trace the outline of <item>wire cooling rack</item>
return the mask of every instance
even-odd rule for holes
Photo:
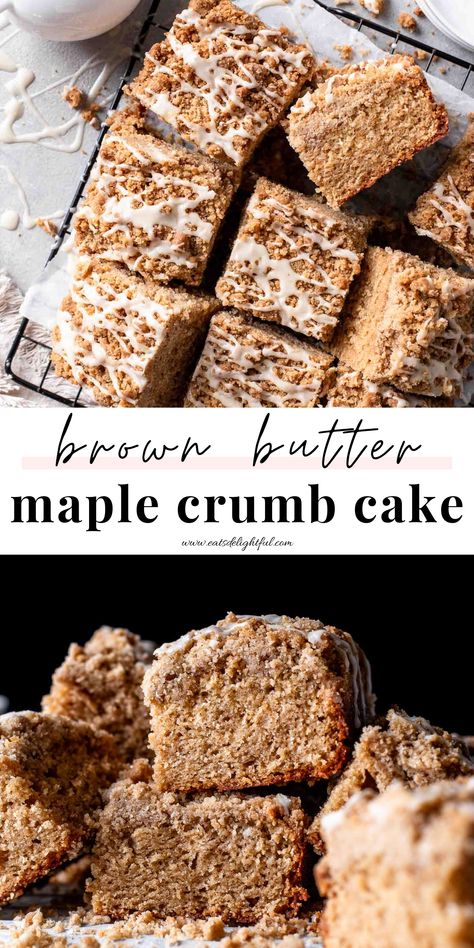
[[[82,387],[60,382],[62,389],[69,391],[55,390],[59,380],[55,378],[50,357],[51,348],[43,339],[38,337],[35,326],[30,320],[24,317],[14,338],[5,363],[5,370],[17,384],[70,407],[83,407],[81,403]],[[422,55],[418,54],[419,65],[427,74],[435,63],[441,72],[448,66],[456,68],[456,87],[462,90],[471,91],[468,87],[472,78],[474,91],[474,64],[395,30],[354,13],[331,5],[320,0],[313,1],[360,32],[366,33],[376,41],[385,38],[391,53],[407,50],[422,51]],[[170,26],[159,19],[163,4],[158,0],[152,0],[110,108],[114,110],[119,105],[123,92],[123,88],[132,75],[142,55],[152,28],[164,36]],[[65,239],[70,233],[71,220],[86,187],[107,128],[103,126],[61,225],[45,266],[51,262],[61,248]],[[41,367],[36,376],[28,377],[22,364],[22,371],[15,371],[15,360],[20,357],[22,350],[31,354],[31,363]]]

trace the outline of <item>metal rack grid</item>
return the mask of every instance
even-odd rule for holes
[[[70,407],[82,407],[80,402],[82,387],[76,386],[71,396],[66,396],[48,387],[47,377],[51,378],[52,364],[48,354],[52,349],[47,343],[34,337],[29,329],[30,319],[23,318],[13,341],[5,363],[5,370],[17,384]],[[390,40],[390,52],[394,54],[399,46],[404,45],[427,53],[427,59],[419,65],[428,73],[434,62],[456,66],[462,70],[460,89],[465,89],[472,75],[474,79],[474,64],[416,39],[401,32],[320,0],[313,0],[323,8],[354,27],[357,31],[370,30],[378,36],[385,37]],[[166,34],[167,28],[160,23],[159,16],[160,0],[153,0],[138,35],[125,71],[122,76],[115,96],[110,108],[115,109],[119,104],[123,90],[142,54],[149,33],[152,26]],[[70,230],[71,221],[88,181],[107,128],[103,126],[61,225],[45,266],[49,264],[57,254]],[[46,364],[39,383],[15,372],[14,362],[20,347],[24,341],[30,347],[40,347],[45,353]]]

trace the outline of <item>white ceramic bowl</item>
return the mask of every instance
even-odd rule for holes
[[[0,0],[0,12],[8,11],[19,26],[46,39],[62,41],[76,41],[86,39],[103,34],[123,21],[136,7],[141,0]]]
[[[428,18],[440,31],[463,47],[470,50],[474,49],[474,5],[473,0],[439,0],[420,0],[419,5]]]

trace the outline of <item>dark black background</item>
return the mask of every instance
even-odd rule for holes
[[[461,733],[474,733],[472,706],[472,625],[465,579],[471,559],[451,557],[323,557],[247,556],[243,554],[233,557],[127,557],[3,557],[2,570],[4,589],[11,602],[10,619],[4,618],[1,638],[0,693],[10,698],[10,709],[38,708],[42,693],[48,690],[50,673],[63,657],[71,640],[83,643],[99,625],[124,626],[156,642],[172,640],[190,629],[212,624],[229,610],[242,613],[272,613],[313,617],[349,631],[364,648],[372,664],[374,684],[381,711],[394,702],[412,714],[422,714],[436,724]]]

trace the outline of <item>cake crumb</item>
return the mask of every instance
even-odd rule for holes
[[[36,225],[46,232],[49,236],[54,237],[58,234],[58,227],[56,223],[52,220],[48,218],[38,218],[36,221]]]
[[[63,99],[73,110],[78,110],[84,107],[86,99],[84,92],[76,86],[65,87],[63,91]]]
[[[349,44],[334,44],[334,49],[338,51],[342,60],[347,61],[351,60],[353,55],[353,47]]]
[[[383,12],[384,4],[384,0],[358,0],[359,5],[374,15],[379,16]]]
[[[101,109],[100,103],[94,102],[90,102],[87,94],[76,86],[65,87],[63,91],[63,99],[74,111],[79,111],[83,120],[97,129],[100,124],[97,114]]]
[[[416,19],[412,14],[407,11],[402,11],[398,18],[398,22],[402,28],[413,32],[417,27]]]
[[[20,927],[13,932],[11,944],[18,948],[67,948],[67,942],[65,938],[58,938],[47,931],[45,927],[45,918],[42,911],[40,909],[28,913],[22,918]]]
[[[420,17],[424,16],[424,13],[422,9],[418,6],[416,6],[413,11],[413,14],[418,17]]]
[[[429,54],[427,51],[420,49],[416,49],[414,52],[414,59],[423,61],[429,58]]]

